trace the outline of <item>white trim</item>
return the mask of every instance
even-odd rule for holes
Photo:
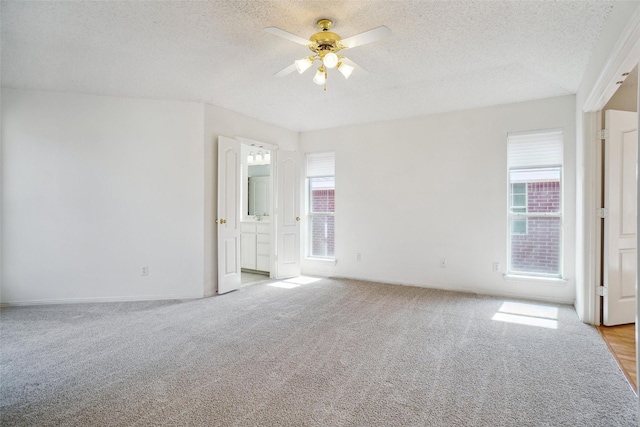
[[[244,144],[261,148],[273,150],[278,150],[279,147],[276,145],[266,143],[239,136],[234,136],[233,138],[239,141]]]
[[[596,214],[596,210],[599,206],[600,198],[598,184],[601,179],[598,148],[600,142],[598,132],[601,126],[601,111],[617,89],[616,83],[622,73],[627,71],[637,64],[640,58],[640,8],[637,8],[620,35],[582,108],[583,114],[584,180],[583,200],[578,202],[584,205],[583,241],[582,256],[584,260],[583,269],[583,285],[576,288],[576,292],[581,294],[583,303],[582,311],[578,314],[582,322],[598,325],[600,321],[600,301],[596,294],[596,289],[599,284],[600,255],[599,226],[599,219]]]
[[[427,284],[410,281],[374,278],[363,276],[352,276],[337,275],[328,277],[330,278],[363,281],[390,285],[407,286],[428,289],[463,293],[477,295],[483,297],[488,296],[490,297],[526,300],[559,304],[572,304],[572,301],[565,298],[551,296],[539,294],[528,294],[516,292],[504,291],[497,291],[491,288],[475,288],[477,287],[468,288],[457,285],[447,285],[432,283]],[[563,287],[561,283],[549,283],[547,287],[558,288]],[[537,282],[538,287],[545,286],[545,282]]]
[[[640,8],[636,8],[634,14],[629,20],[627,25],[614,46],[592,90],[586,100],[583,106],[583,112],[594,112],[602,109],[613,95],[617,89],[616,81],[620,79],[622,74],[629,71],[637,64],[640,57]]]
[[[602,219],[595,211],[588,214],[593,216],[592,230],[593,230],[592,238],[593,250],[591,254],[592,272],[592,279],[589,283],[590,285],[587,291],[593,301],[589,307],[592,312],[592,324],[597,325],[601,324],[600,320],[602,315],[601,311],[600,296],[596,291],[603,283],[601,282],[602,256],[602,252],[603,248],[601,243],[603,234]],[[591,124],[590,129],[593,134],[592,147],[594,155],[595,178],[593,186],[594,196],[592,199],[595,204],[596,208],[604,207],[604,202],[602,199],[602,189],[604,184],[603,165],[603,143],[599,135],[600,131],[603,127],[603,119],[602,111],[595,112],[595,123]]]
[[[529,282],[538,284],[542,283],[550,285],[560,285],[565,286],[569,281],[563,278],[555,277],[536,276],[526,275],[521,275],[514,273],[508,273],[503,275],[504,280],[507,282],[519,282],[517,283]]]
[[[581,109],[583,113],[583,145],[584,177],[583,200],[577,200],[584,208],[584,220],[581,232],[583,236],[583,248],[578,248],[577,256],[581,256],[584,262],[582,266],[583,282],[577,286],[576,291],[581,297],[583,303],[578,315],[583,322],[591,324],[599,324],[600,314],[600,300],[596,296],[596,288],[599,284],[600,255],[599,226],[599,219],[596,214],[596,210],[599,206],[600,199],[598,183],[602,178],[600,174],[598,160],[600,156],[598,152],[599,139],[597,131],[601,126],[601,117],[598,113],[607,103],[617,88],[616,82],[622,73],[627,71],[637,64],[640,57],[640,8],[636,8],[633,15],[630,19],[611,50],[607,60],[593,86]]]
[[[22,306],[45,305],[72,304],[97,303],[116,302],[129,302],[152,301],[175,300],[192,300],[204,298],[202,295],[168,295],[164,296],[150,295],[142,295],[140,296],[124,296],[102,297],[73,298],[67,299],[49,299],[33,300],[11,301],[7,301],[0,304],[0,307]]]

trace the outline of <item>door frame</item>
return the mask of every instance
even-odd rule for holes
[[[583,322],[599,325],[601,317],[601,298],[595,294],[600,283],[601,260],[601,239],[602,231],[600,219],[597,215],[597,210],[601,205],[601,183],[603,178],[601,168],[601,142],[598,131],[601,127],[601,111],[618,88],[616,83],[622,73],[632,69],[640,60],[640,8],[637,8],[612,50],[589,95],[582,106],[583,123],[584,171],[583,206],[585,210],[583,228],[577,232],[582,233],[584,249],[581,255],[584,261],[582,275],[584,280],[577,285],[576,294],[583,302],[579,316]],[[640,298],[638,298],[636,312],[640,312]],[[636,335],[636,344],[640,344]]]
[[[270,224],[270,243],[269,278],[275,278],[276,268],[275,262],[277,229],[276,218],[275,214],[276,210],[275,204],[277,199],[277,161],[279,149],[277,145],[262,142],[239,136],[234,136],[234,138],[242,144],[263,149],[267,149],[271,151],[271,160],[270,183],[272,199],[271,201]],[[242,213],[239,214],[242,218]]]
[[[272,215],[270,223],[270,278],[275,279],[284,277],[279,268],[278,261],[278,247],[280,239],[280,229],[278,225],[280,221],[280,217],[283,213],[278,212],[278,207],[279,201],[282,196],[279,190],[280,175],[281,171],[279,169],[280,155],[283,151],[278,146],[254,140],[239,136],[227,137],[233,139],[241,145],[243,144],[271,150],[271,176],[272,200]],[[296,169],[294,180],[298,200],[300,198],[299,179],[299,170]],[[241,216],[241,206],[237,206],[236,213],[239,219]],[[300,255],[297,259],[298,271],[300,268]],[[299,203],[294,203],[296,210],[299,208]],[[216,282],[216,294],[218,294],[218,282]],[[299,252],[300,246],[300,242],[298,241],[297,249]],[[218,265],[218,278],[220,273],[220,265]],[[295,220],[299,221],[299,212],[297,211],[298,218]],[[219,239],[219,235],[216,235],[216,239]],[[297,227],[301,226],[298,221]],[[298,233],[298,240],[301,238]]]

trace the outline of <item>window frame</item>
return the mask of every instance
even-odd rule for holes
[[[565,133],[563,128],[551,128],[507,133],[507,175],[506,179],[507,215],[506,225],[507,229],[507,250],[506,277],[535,278],[546,280],[563,280],[564,260],[564,217],[565,213],[564,180],[564,165]],[[513,243],[518,243],[518,237],[524,234],[511,233],[512,221],[520,219],[528,220],[527,229],[528,234],[533,233],[530,221],[534,218],[558,218],[558,261],[557,272],[552,273],[514,269],[513,264]],[[512,212],[511,197],[512,171],[540,171],[541,169],[556,170],[558,178],[548,179],[544,177],[523,177],[531,179],[520,179],[527,184],[527,211],[532,207],[529,199],[529,188],[532,183],[545,182],[558,182],[558,194],[560,199],[557,212]]]
[[[528,208],[528,183],[515,183],[509,182],[509,214],[514,213],[514,209],[524,209],[524,213],[526,213]],[[515,206],[513,202],[513,195],[522,195],[522,193],[513,193],[513,186],[517,184],[524,184],[524,193],[525,201],[523,206]],[[510,223],[510,235],[528,235],[528,222],[526,218],[522,218],[520,221],[524,221],[524,232],[514,232],[513,221],[517,221],[519,219],[514,219],[510,218],[509,225]]]
[[[509,232],[511,228],[511,222],[513,219],[546,218],[559,218],[558,269],[558,274],[516,270],[512,268],[512,234],[508,232],[507,257],[507,275],[527,277],[533,277],[555,279],[563,279],[564,241],[564,206],[563,165],[553,164],[546,164],[546,165],[526,167],[520,167],[508,168],[507,174],[509,190],[511,187],[511,171],[518,170],[557,169],[559,173],[558,182],[559,182],[560,206],[558,212],[537,212],[513,213],[509,206],[507,225]],[[527,200],[527,209],[528,207],[528,198]]]
[[[335,176],[327,175],[329,176],[316,176],[307,178],[307,192],[308,196],[307,209],[308,224],[307,229],[308,236],[307,253],[308,258],[321,259],[328,259],[330,260],[335,259],[335,229],[334,232],[334,256],[324,256],[313,254],[313,229],[312,231],[314,217],[334,217],[334,228],[335,226],[335,206],[334,208],[334,212],[321,212],[312,210],[312,190],[311,188],[313,180],[322,179],[333,178],[333,183],[334,199],[335,197]]]
[[[306,195],[305,200],[305,206],[307,222],[306,231],[306,257],[310,259],[319,260],[335,260],[335,245],[336,241],[335,236],[335,194],[336,188],[335,165],[335,152],[317,152],[305,154],[307,159],[305,165],[306,169],[305,178],[305,190]],[[313,246],[314,242],[312,230],[314,217],[333,217],[334,227],[333,245],[334,251],[333,255],[329,256],[313,255]],[[313,211],[312,206],[312,189],[311,191],[312,182],[317,179],[319,180],[333,178],[334,204],[334,212],[325,212]],[[317,175],[309,176],[308,165],[309,157],[325,155],[330,153],[333,154],[333,175]]]

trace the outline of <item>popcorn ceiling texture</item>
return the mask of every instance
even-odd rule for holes
[[[496,2],[464,1],[236,1],[213,1],[187,2],[159,1],[150,2],[52,1],[46,2],[2,1],[2,83],[4,87],[206,102],[297,131],[311,130],[566,95],[576,92],[590,55],[612,7],[612,1],[500,1]],[[345,55],[369,71],[369,75],[355,72],[347,82],[334,69],[329,76],[326,92],[311,82],[314,70],[279,78],[272,75],[310,52],[304,47],[262,31],[266,26],[276,26],[305,38],[316,32],[315,21],[324,17],[334,20],[333,30],[345,38],[384,24],[394,32],[390,39],[345,51]]]

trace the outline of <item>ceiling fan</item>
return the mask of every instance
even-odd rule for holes
[[[328,75],[328,69],[336,68],[347,80],[356,67],[363,70],[354,63],[338,53],[338,52],[378,41],[383,39],[391,34],[391,30],[385,26],[380,26],[356,35],[343,39],[336,33],[329,31],[334,23],[329,19],[319,19],[316,24],[320,31],[312,35],[308,40],[276,27],[268,27],[264,30],[275,35],[308,47],[314,54],[297,60],[292,64],[274,75],[278,77],[285,76],[296,70],[301,74],[313,66],[315,61],[320,61],[320,65],[312,81],[319,85],[324,85],[326,91],[326,82]]]

